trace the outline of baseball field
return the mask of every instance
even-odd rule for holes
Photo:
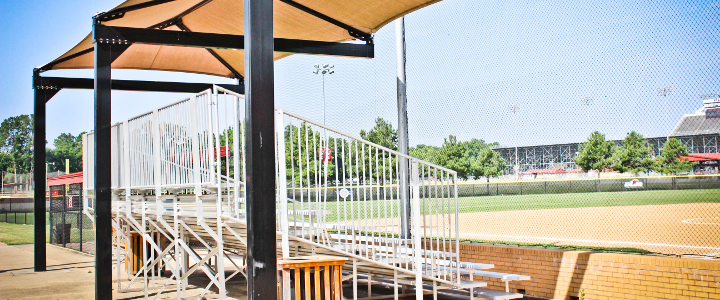
[[[631,191],[621,192],[460,197],[458,201],[459,223],[459,235],[462,240],[554,245],[566,245],[605,248],[633,248],[661,254],[720,256],[720,189],[696,190]],[[329,212],[328,222],[339,219],[369,220],[376,225],[398,227],[397,209],[390,208],[393,202],[381,200],[342,203],[329,202],[326,208]],[[446,227],[455,227],[454,217],[447,215],[447,222],[433,222],[433,227],[426,230],[437,230],[437,224]]]

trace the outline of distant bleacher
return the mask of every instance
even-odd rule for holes
[[[684,116],[672,132],[671,136],[688,136],[697,135],[716,134],[720,133],[720,118],[707,118],[704,112]]]

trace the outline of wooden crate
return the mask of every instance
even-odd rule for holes
[[[301,256],[303,257],[279,258],[277,264],[279,273],[280,271],[278,290],[279,288],[278,299],[289,300],[309,300],[313,299],[322,300],[343,300],[341,276],[342,267],[345,263],[346,259],[342,258],[318,256]],[[294,284],[294,299],[291,290],[292,284]]]

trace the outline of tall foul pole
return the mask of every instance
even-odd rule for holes
[[[396,41],[397,88],[398,129],[398,151],[403,154],[407,155],[409,142],[408,135],[407,103],[406,88],[406,76],[405,71],[406,67],[405,50],[404,17],[401,17],[395,21]],[[409,193],[409,166],[407,158],[399,157],[399,178],[401,206],[401,232],[402,238],[410,238],[410,229],[409,222],[410,216]]]

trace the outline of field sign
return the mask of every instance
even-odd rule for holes
[[[643,182],[637,179],[631,179],[633,180],[628,180],[624,182],[624,187],[627,188],[643,188]]]

